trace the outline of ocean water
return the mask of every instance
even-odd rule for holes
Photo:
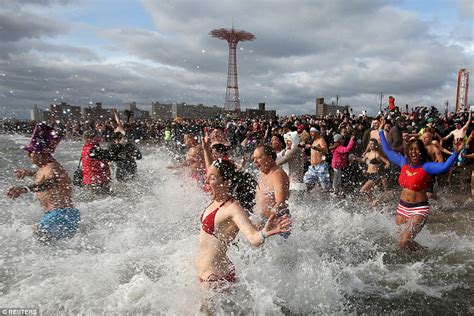
[[[241,236],[237,246],[230,247],[229,256],[237,268],[238,283],[220,294],[203,290],[197,280],[193,265],[198,246],[199,216],[210,199],[180,173],[166,169],[172,156],[166,149],[153,146],[141,148],[145,157],[138,162],[139,176],[134,182],[113,185],[115,195],[96,199],[77,187],[74,193],[75,206],[81,211],[82,220],[79,232],[73,239],[61,241],[51,246],[42,245],[33,238],[30,227],[43,216],[39,204],[32,195],[24,195],[16,200],[6,199],[5,193],[10,186],[29,182],[14,179],[13,170],[18,167],[31,168],[21,147],[29,140],[21,135],[0,135],[1,168],[0,189],[4,197],[0,202],[0,307],[21,307],[36,308],[43,314],[175,314],[180,315],[199,314],[203,305],[211,306],[219,314],[368,314],[474,314],[474,262],[473,203],[465,201],[464,193],[443,192],[433,207],[433,215],[416,240],[429,249],[413,254],[398,250],[395,241],[394,209],[398,201],[396,192],[385,205],[373,209],[359,200],[335,200],[315,196],[292,205],[294,223],[292,236],[285,241],[279,237],[271,237],[261,248],[252,248]],[[75,170],[80,154],[81,142],[63,141],[58,147],[56,157],[71,173]]]

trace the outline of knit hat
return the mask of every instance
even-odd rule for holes
[[[53,153],[59,143],[60,139],[61,139],[54,130],[53,128],[43,123],[37,123],[33,131],[32,136],[28,145],[22,149],[26,150],[30,152],[45,153]]]
[[[338,142],[342,139],[342,135],[338,134],[335,134],[333,137],[334,142]]]

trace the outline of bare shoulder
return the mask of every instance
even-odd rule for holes
[[[230,216],[234,216],[242,214],[246,214],[246,212],[239,202],[236,200],[226,208],[226,213]]]
[[[288,176],[285,171],[281,168],[277,168],[279,169],[276,169],[269,174],[269,181],[273,182],[276,181],[284,181],[288,180]]]

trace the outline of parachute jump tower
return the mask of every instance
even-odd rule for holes
[[[237,68],[236,49],[238,42],[248,41],[252,41],[256,38],[253,34],[242,30],[238,30],[233,28],[230,29],[226,28],[214,29],[209,34],[210,36],[227,41],[229,46],[228,71],[227,83],[224,110],[229,111],[233,111],[240,114],[240,102],[238,86]]]
[[[468,107],[468,98],[469,76],[469,72],[465,69],[463,68],[459,70],[458,75],[457,87],[456,104],[456,112],[458,112]]]

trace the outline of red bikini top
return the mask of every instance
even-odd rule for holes
[[[203,231],[207,233],[208,234],[215,236],[214,231],[215,227],[214,226],[215,217],[219,209],[225,204],[229,201],[234,201],[233,197],[229,197],[227,200],[220,204],[217,208],[207,215],[205,219],[203,221],[203,216],[206,210],[201,214],[200,219],[202,226]]]
[[[428,190],[431,182],[431,175],[424,170],[421,166],[414,167],[408,164],[406,164],[401,167],[401,172],[399,178],[399,183],[401,187],[416,191],[424,191]]]

